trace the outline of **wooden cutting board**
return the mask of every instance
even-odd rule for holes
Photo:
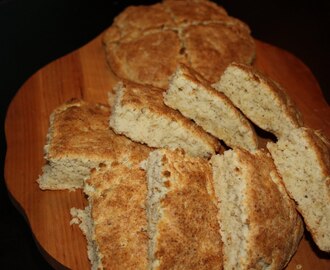
[[[43,164],[43,147],[49,123],[49,116],[53,109],[69,99],[74,98],[82,98],[88,101],[106,103],[107,93],[117,81],[107,68],[101,44],[101,35],[83,47],[47,65],[31,77],[20,89],[11,103],[7,114],[5,126],[7,145],[7,152],[5,166],[5,180],[10,194],[17,207],[27,219],[40,250],[51,265],[57,269],[65,268],[82,270],[91,268],[87,258],[85,238],[77,226],[70,226],[70,216],[69,211],[71,207],[82,208],[86,205],[86,199],[80,190],[74,192],[64,191],[43,191],[39,190],[36,180],[41,172],[41,168]],[[257,55],[255,66],[260,70],[283,85],[302,113],[307,126],[317,129],[322,129],[330,138],[330,109],[323,97],[318,84],[310,71],[301,61],[285,51],[256,40],[257,50]],[[307,233],[299,247],[298,251],[293,258],[287,268],[291,270],[302,269],[330,269],[330,256],[318,251]]]

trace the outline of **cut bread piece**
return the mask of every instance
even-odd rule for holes
[[[218,198],[219,218],[220,227],[223,244],[224,269],[262,269],[266,270],[277,269],[283,269],[297,249],[299,243],[303,233],[303,224],[293,202],[286,193],[281,179],[269,154],[259,150],[251,152],[238,148],[234,150],[228,150],[222,155],[213,156],[211,160],[213,168],[213,176],[215,191]]]
[[[93,171],[90,178],[86,182],[84,192],[89,195],[88,199],[89,203],[85,210],[70,209],[73,216],[72,223],[78,223],[86,237],[87,243],[88,256],[91,262],[93,270],[102,269],[147,269],[148,263],[148,257],[147,253],[148,246],[147,223],[145,204],[147,193],[147,185],[145,173],[138,165],[129,167],[125,165],[117,163],[113,163],[110,167],[103,166],[98,170]]]
[[[252,67],[244,64],[233,63],[226,68],[226,69],[218,82],[212,85],[215,89],[223,93],[253,122],[258,126],[263,129],[274,134],[276,137],[280,137],[289,132],[294,128],[302,126],[302,121],[298,110],[280,85],[265,76]]]
[[[116,133],[123,134],[135,141],[144,143],[151,147],[162,148],[162,147],[173,148],[182,148],[189,154],[193,156],[208,157],[218,151],[220,146],[219,141],[207,133],[201,128],[178,112],[166,106],[163,102],[163,90],[149,86],[137,84],[130,82],[121,82],[116,85],[116,96],[110,119],[110,125]]]
[[[232,103],[226,96],[212,88],[204,78],[186,65],[181,64],[171,78],[168,89],[164,95],[164,103],[168,106],[181,112],[184,116],[193,120],[205,130],[214,136],[223,141],[230,147],[241,147],[248,150],[256,150],[258,147],[258,138],[251,124],[245,117]]]
[[[192,157],[185,155],[179,150],[172,151],[170,150],[161,149],[151,152],[146,163],[148,190],[147,208],[149,243],[148,256],[149,254],[149,269],[222,269],[222,246],[217,217],[217,210],[215,196],[212,184],[212,172],[211,167],[205,159]]]
[[[74,189],[83,187],[83,180],[90,176],[90,170],[105,162],[111,162],[116,161],[126,163],[135,158],[142,152],[149,152],[149,148],[143,145],[133,142],[124,136],[117,135],[109,128],[108,121],[110,114],[110,107],[98,104],[93,104],[80,100],[75,99],[65,103],[54,110],[50,117],[50,125],[47,137],[47,141],[44,148],[46,163],[42,170],[42,174],[37,181],[41,189]]]
[[[329,142],[317,132],[308,128],[295,129],[287,136],[279,139],[277,143],[268,143],[267,146],[282,177],[286,188],[289,194],[296,202],[298,210],[303,217],[307,228],[310,232],[315,242],[320,249],[324,251],[330,252],[330,163]]]

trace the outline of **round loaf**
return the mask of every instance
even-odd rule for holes
[[[130,6],[115,18],[114,23],[105,32],[103,40],[107,60],[110,68],[119,78],[167,89],[168,83],[168,78],[175,70],[179,63],[188,64],[212,83],[218,80],[227,65],[234,61],[250,64],[253,60],[255,55],[255,46],[254,41],[250,34],[250,29],[242,22],[229,16],[223,8],[209,1],[197,1],[170,0],[148,6]]]

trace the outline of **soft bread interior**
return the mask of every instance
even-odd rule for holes
[[[223,93],[253,122],[261,128],[274,134],[279,137],[288,132],[294,127],[298,126],[287,113],[291,104],[286,104],[286,98],[284,93],[274,94],[274,90],[270,89],[272,87],[265,80],[236,66],[229,66],[225,71],[217,83],[213,84],[214,88]],[[283,91],[273,83],[278,92]],[[280,96],[284,97],[284,99],[280,100]]]
[[[320,155],[315,149],[314,143],[303,128],[292,130],[289,136],[281,138],[277,143],[268,143],[267,146],[282,177],[286,187],[290,195],[296,202],[298,209],[301,213],[309,230],[318,246],[323,250],[330,251],[330,232],[329,228],[330,220],[330,192],[327,186],[327,181],[329,184],[329,175],[325,174],[326,170],[320,162]]]
[[[228,150],[221,156],[214,156],[211,160],[213,168],[214,185],[219,202],[219,211],[218,216],[221,234],[224,245],[223,251],[224,255],[224,269],[261,269],[265,270],[278,269],[283,269],[295,252],[300,241],[303,231],[302,223],[293,203],[286,194],[280,177],[277,172],[272,160],[267,152],[260,150],[249,152],[242,149]]]
[[[252,127],[248,121],[233,105],[227,98],[210,87],[208,89],[200,83],[196,82],[197,79],[189,78],[179,68],[170,80],[169,88],[164,96],[164,103],[174,109],[178,109],[184,116],[193,120],[205,130],[214,136],[224,141],[228,146],[233,147],[240,146],[245,149],[250,150],[258,149],[258,142]]]
[[[157,226],[158,222],[162,215],[162,212],[160,204],[161,199],[166,195],[167,191],[165,184],[166,180],[164,176],[163,178],[161,173],[162,169],[162,164],[161,160],[163,155],[159,151],[154,151],[149,155],[147,167],[147,172],[148,190],[146,210],[147,210],[149,242],[148,251],[149,269],[157,269],[159,262],[157,258],[155,258],[155,253],[157,242]]]
[[[146,144],[151,147],[161,148],[164,147],[172,149],[181,148],[193,156],[203,156],[208,157],[215,152],[214,151],[213,147],[194,134],[188,129],[170,117],[152,112],[149,108],[138,109],[128,105],[122,106],[122,97],[124,94],[125,88],[123,84],[119,84],[116,89],[116,97],[114,106],[110,120],[110,126],[118,133],[123,134],[135,141]]]
[[[98,162],[86,159],[76,158],[60,158],[58,159],[52,159],[48,161],[48,163],[43,166],[42,170],[42,174],[37,181],[39,184],[40,189],[46,190],[53,190],[68,189],[70,190],[75,189],[82,188],[84,180],[90,175],[90,170],[95,167],[100,163]]]
[[[218,218],[220,222],[220,231],[224,247],[223,246],[224,258],[224,265],[225,269],[240,269],[241,263],[247,257],[247,241],[249,233],[249,226],[247,216],[247,211],[244,198],[245,196],[246,183],[242,179],[241,174],[238,172],[244,169],[236,162],[232,151],[226,151],[225,154],[226,158],[219,155],[213,156],[211,160],[213,169],[214,185],[216,194],[220,201],[219,204],[219,209]]]

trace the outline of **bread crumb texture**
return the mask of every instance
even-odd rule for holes
[[[150,147],[161,148],[165,147],[173,149],[178,148],[182,148],[189,154],[193,156],[208,157],[221,150],[219,141],[214,137],[210,135],[190,120],[181,115],[179,112],[166,106],[163,101],[163,90],[158,88],[125,81],[126,82],[119,82],[116,86],[116,97],[115,102],[110,119],[110,125],[116,133],[124,135],[137,142],[146,144]]]
[[[268,143],[267,146],[283,179],[286,188],[291,196],[297,204],[297,208],[303,217],[307,228],[310,232],[316,244],[321,250],[330,252],[330,164],[329,143],[326,138],[320,135],[320,133],[308,128],[299,128],[294,130],[289,134],[282,138],[276,143]]]
[[[261,128],[272,133],[278,138],[288,133],[294,128],[302,127],[302,121],[300,113],[291,100],[280,85],[262,74],[253,67],[239,63],[232,63],[226,68],[219,81],[213,84],[213,87],[217,90],[225,94],[234,104],[238,108],[254,123]]]
[[[147,207],[149,242],[149,269],[222,269],[222,246],[217,218],[217,210],[214,191],[212,184],[212,172],[209,163],[203,159],[190,157],[185,155],[180,150],[172,151],[163,149],[152,152],[147,161],[148,196],[147,203]]]
[[[164,96],[164,103],[170,107],[178,110],[186,117],[191,119],[205,130],[225,143],[228,147],[235,147],[240,146],[245,149],[250,150],[254,150],[258,148],[258,138],[251,124],[245,117],[233,104],[226,96],[212,88],[209,83],[198,73],[182,63],[171,77],[169,87]]]
[[[167,1],[147,6],[129,6],[115,18],[113,24],[106,31],[103,37],[103,42],[109,67],[119,78],[152,85],[162,88],[168,88],[168,77],[173,73],[180,62],[188,64],[204,76],[208,80],[215,83],[227,65],[233,61],[242,62],[248,64],[253,61],[255,54],[255,45],[248,26],[239,20],[229,16],[222,7],[210,1]]]
[[[294,203],[287,195],[281,180],[269,155],[263,151],[259,150],[251,152],[238,148],[234,150],[228,150],[222,155],[213,156],[211,160],[213,171],[213,178],[215,190],[218,200],[220,231],[223,243],[224,269],[283,269],[295,252],[297,248],[303,233],[302,221],[295,209]]]

